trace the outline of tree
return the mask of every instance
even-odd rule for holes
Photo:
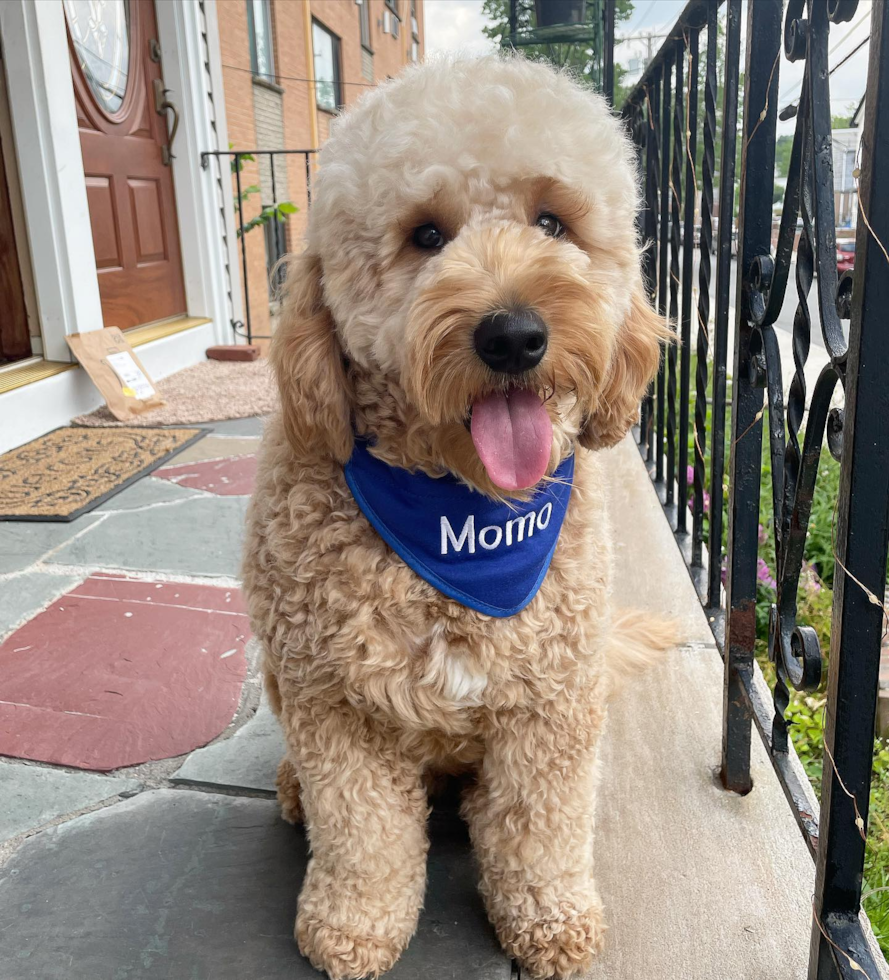
[[[561,68],[570,68],[587,84],[598,87],[603,52],[595,50],[591,43],[566,43],[562,42],[522,46],[520,51],[531,60],[547,61]],[[482,30],[486,36],[501,45],[509,35],[509,0],[484,0],[483,11],[491,23]],[[534,0],[517,0],[517,27],[520,32],[535,27]],[[586,0],[586,23],[593,28],[601,23],[602,9],[601,0]],[[615,24],[627,20],[632,14],[634,7],[632,0],[615,0]],[[624,70],[615,63],[615,106],[621,105],[618,94]]]
[[[786,178],[788,174],[793,142],[793,137],[787,134],[778,137],[776,145],[775,171],[777,176]]]
[[[850,128],[851,119],[855,111],[856,107],[856,103],[848,103],[844,114],[832,115],[831,120],[831,130]]]

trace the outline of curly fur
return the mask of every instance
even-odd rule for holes
[[[244,577],[254,632],[264,642],[266,684],[289,749],[278,773],[279,798],[286,819],[304,817],[312,849],[295,928],[300,950],[334,979],[376,976],[395,962],[415,928],[425,886],[427,782],[436,773],[474,772],[463,807],[481,869],[481,888],[502,945],[535,977],[565,977],[585,968],[603,940],[602,906],[592,876],[595,751],[615,681],[644,666],[672,637],[642,616],[611,618],[609,541],[601,455],[577,449],[575,489],[549,573],[534,600],[519,615],[496,620],[446,599],[405,565],[365,521],[343,480],[354,432],[374,435],[376,453],[389,463],[434,475],[450,472],[489,495],[506,493],[491,485],[464,424],[471,401],[504,384],[472,354],[471,331],[486,314],[518,303],[533,307],[549,323],[550,341],[546,357],[524,382],[544,392],[555,431],[549,471],[579,445],[591,450],[617,442],[634,419],[639,399],[657,368],[666,326],[645,304],[633,221],[638,207],[632,152],[618,122],[601,99],[548,67],[509,57],[422,64],[367,94],[335,124],[323,151],[305,252],[292,261],[283,314],[271,350],[282,400],[281,417],[268,426],[250,515]],[[450,241],[436,255],[415,249],[410,232],[433,220]],[[540,211],[556,212],[568,230],[563,239],[548,238],[534,224]]]

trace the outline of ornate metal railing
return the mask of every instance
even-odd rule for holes
[[[723,653],[725,669],[722,780],[728,791],[749,792],[751,723],[755,723],[816,862],[809,979],[879,977],[875,953],[859,917],[864,862],[889,540],[889,96],[889,1],[872,4],[866,107],[857,176],[859,204],[854,274],[837,274],[828,53],[832,26],[851,21],[858,0],[787,0],[756,0],[747,4],[744,98],[739,98],[741,0],[691,0],[621,110],[639,149],[646,205],[640,227],[648,246],[643,261],[653,304],[676,325],[678,344],[667,351],[658,377],[642,406],[639,443]],[[820,814],[787,734],[790,690],[812,691],[821,684],[822,652],[814,629],[797,623],[797,595],[822,449],[841,462],[834,531],[835,572]],[[768,629],[768,649],[776,680],[770,697],[754,657],[764,418],[768,424],[776,589]],[[777,242],[771,238],[781,48],[785,62],[802,62],[804,74]],[[826,361],[809,398],[805,378],[813,325],[807,299],[814,285]],[[797,304],[790,336],[793,364],[782,363],[777,327],[793,265]],[[728,353],[735,204],[738,246],[733,358]],[[728,460],[728,523],[725,548],[722,512]],[[726,438],[726,391],[731,380],[731,431]],[[735,193],[735,157],[741,148],[740,189]],[[743,106],[743,127],[738,131],[738,104]],[[782,371],[792,375],[786,395]]]

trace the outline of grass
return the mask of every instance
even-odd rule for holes
[[[805,562],[798,592],[797,624],[811,626],[817,633],[825,664],[821,687],[811,694],[792,691],[787,715],[792,741],[816,793],[820,795],[823,763],[823,734],[832,614],[834,570],[833,529],[836,504],[839,488],[840,466],[824,447],[821,458],[806,543]],[[878,738],[875,743],[862,903],[884,955],[889,956],[889,744]],[[764,419],[760,509],[760,536],[757,593],[757,623],[756,656],[771,686],[774,682],[775,672],[767,654],[769,610],[775,599],[774,581],[776,574],[772,504],[771,473],[766,415]],[[728,463],[727,459],[723,499],[723,547],[726,542],[728,522]],[[729,381],[727,399],[726,439],[730,439],[731,385]],[[691,432],[689,442],[689,460],[694,462],[694,436]],[[706,472],[710,467],[710,448],[705,446]],[[706,430],[710,432],[711,408],[708,404]],[[693,356],[690,374],[694,380],[696,365]],[[704,528],[705,538],[710,529],[705,517]],[[694,417],[694,404],[690,408],[690,418]]]

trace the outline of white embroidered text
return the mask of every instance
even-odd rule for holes
[[[533,536],[535,529],[544,530],[548,527],[552,513],[552,503],[548,502],[538,511],[532,511],[525,515],[508,520],[503,527],[496,525],[489,525],[476,532],[474,515],[470,514],[466,519],[458,537],[446,516],[440,517],[441,537],[441,556],[449,554],[449,547],[455,553],[461,553],[465,547],[467,554],[476,554],[476,542],[483,549],[489,551],[497,549],[505,540],[505,546],[511,546]]]

